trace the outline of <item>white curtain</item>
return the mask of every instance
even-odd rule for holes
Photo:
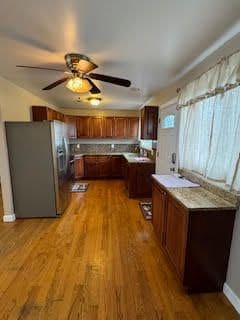
[[[183,168],[195,171],[210,179],[223,182],[228,186],[236,190],[240,190],[240,167],[239,163],[240,147],[240,86],[222,93],[200,101],[189,107],[185,107],[181,109],[179,145],[179,154],[180,168]]]
[[[178,103],[179,107],[184,106],[188,106],[199,101],[208,97],[216,95],[216,93],[225,91],[226,89],[235,87],[240,84],[240,51],[226,58],[222,59],[219,63],[196,79],[185,86],[182,91],[180,95]]]

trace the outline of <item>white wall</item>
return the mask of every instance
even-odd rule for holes
[[[8,159],[7,147],[6,142],[5,132],[4,121],[29,121],[31,118],[30,107],[33,105],[41,105],[50,106],[47,102],[35,96],[27,91],[0,77],[0,174],[1,180],[2,192],[4,211],[4,221],[10,221],[14,219],[14,210],[13,206],[11,184],[9,168]],[[52,108],[57,109],[56,107],[52,106]]]

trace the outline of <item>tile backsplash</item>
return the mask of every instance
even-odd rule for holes
[[[71,144],[70,146],[71,154],[90,153],[112,153],[131,152],[138,152],[138,150],[139,144],[135,143],[136,144],[85,144],[77,143],[75,144]]]

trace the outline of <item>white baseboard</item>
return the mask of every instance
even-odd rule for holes
[[[15,214],[7,214],[3,216],[3,222],[13,222],[17,219],[16,218]]]
[[[240,300],[239,298],[227,284],[228,283],[225,283],[223,288],[223,292],[230,302],[234,307],[239,314],[240,312]]]

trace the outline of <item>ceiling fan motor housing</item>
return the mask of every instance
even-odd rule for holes
[[[69,53],[65,55],[66,67],[74,73],[82,73],[84,74],[88,72],[97,67],[87,56],[81,54],[75,53]]]

